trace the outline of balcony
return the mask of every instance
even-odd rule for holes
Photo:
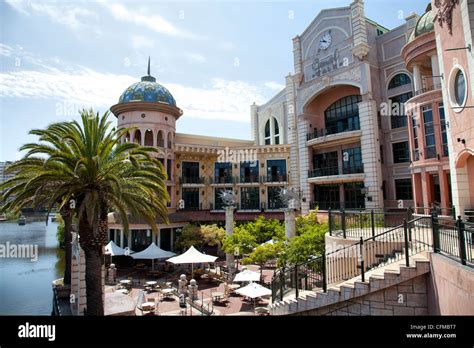
[[[286,183],[287,181],[287,174],[284,174],[280,175],[273,175],[261,176],[261,182],[264,183]]]
[[[441,84],[432,84],[434,85],[427,86],[415,91],[414,94],[415,97],[432,91],[441,90],[442,87]]]
[[[357,174],[364,173],[364,169],[363,164],[355,164],[357,165],[347,166],[343,166],[342,168],[336,167],[331,167],[317,168],[309,171],[308,177],[313,178],[329,176],[343,175],[350,174]]]
[[[247,176],[243,176],[237,177],[238,181],[238,183],[243,184],[258,184],[259,182],[259,176],[257,175],[245,175]]]
[[[157,147],[164,147],[164,139],[157,139]]]
[[[325,128],[319,130],[315,130],[314,132],[307,134],[307,141],[323,137],[330,135],[334,135],[338,134],[343,133],[360,130],[360,126],[345,124],[337,124],[339,125]]]
[[[233,180],[232,176],[216,176],[214,177],[210,177],[209,179],[209,183],[212,185],[218,185],[229,184],[233,184],[234,180]]]
[[[182,185],[204,185],[205,183],[205,178],[203,177],[179,177],[179,184]]]

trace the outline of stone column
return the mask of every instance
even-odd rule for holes
[[[120,231],[120,247],[123,248],[124,248],[124,231],[122,228]]]
[[[423,88],[422,82],[421,73],[419,65],[415,64],[414,66],[413,64],[413,73],[414,87],[415,93]]]
[[[284,209],[285,219],[285,234],[287,239],[289,239],[295,236],[296,234],[295,212],[293,208],[286,208]]]
[[[235,208],[231,206],[229,206],[225,208],[226,225],[226,235],[229,236],[233,235],[233,228],[234,218],[233,214]],[[231,276],[233,275],[235,271],[235,267],[234,254],[232,253],[226,253],[226,263],[229,270],[229,272]]]
[[[366,200],[366,208],[369,209],[383,207],[383,197],[381,188],[383,181],[380,160],[380,146],[377,116],[377,109],[375,100],[367,98],[367,94],[363,100],[359,105],[359,109],[360,127],[362,132],[361,141],[362,160],[364,167],[364,172],[365,176],[364,185],[368,189],[368,193]],[[371,196],[371,202],[367,198]]]
[[[431,56],[432,75],[435,76],[440,76],[440,71],[437,53]],[[434,77],[432,81],[434,86],[439,86],[440,89],[441,87],[441,78],[439,77]]]
[[[438,173],[440,189],[441,200],[440,205],[441,203],[441,208],[447,208],[449,205],[449,187],[447,177],[445,172],[442,167],[439,167]],[[442,209],[442,213],[446,214],[446,211]]]

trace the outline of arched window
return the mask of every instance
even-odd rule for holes
[[[130,142],[130,134],[128,131],[125,136],[125,142],[128,142],[126,143]]]
[[[160,130],[159,129],[157,136],[157,146],[160,147],[164,147],[164,143],[163,132]]]
[[[358,130],[360,129],[359,118],[359,112],[358,105],[362,100],[361,95],[353,95],[351,96],[343,97],[331,105],[325,112],[325,120],[326,134],[334,134],[349,131]]]
[[[140,130],[136,130],[135,132],[134,141],[136,143],[140,145],[141,145],[141,134]]]
[[[408,75],[404,73],[400,73],[400,74],[395,75],[391,80],[389,84],[388,89],[391,89],[399,87],[404,85],[411,84],[411,80],[409,76]]]
[[[153,134],[151,130],[149,128],[145,133],[145,139],[144,137],[145,142],[145,146],[153,146]]]
[[[278,144],[280,144],[280,135],[278,122],[275,117],[270,117],[265,124],[264,131],[264,141],[265,145]]]
[[[167,138],[168,142],[168,148],[171,149],[172,147],[172,134],[170,131],[168,134],[168,140]]]

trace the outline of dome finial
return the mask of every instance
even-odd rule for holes
[[[156,78],[152,76],[151,75],[151,67],[150,69],[151,63],[151,59],[149,55],[148,62],[147,71],[147,75],[142,77],[141,80],[141,81],[156,82]]]
[[[150,74],[150,57],[149,55],[148,64],[148,69],[147,70],[148,76],[152,76]]]

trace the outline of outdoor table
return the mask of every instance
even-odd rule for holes
[[[141,306],[142,310],[146,311],[155,310],[156,306],[154,302],[143,302]]]
[[[174,291],[174,289],[168,288],[169,289],[164,289],[163,288],[162,293],[164,297],[168,297],[172,295]]]
[[[223,297],[224,297],[224,293],[222,292],[215,292],[213,293],[212,294],[212,299],[214,300],[218,300]]]

